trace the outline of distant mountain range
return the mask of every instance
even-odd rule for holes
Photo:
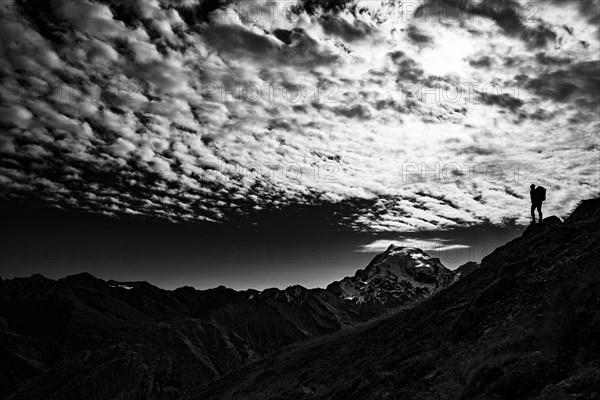
[[[237,291],[223,287],[200,291],[187,286],[169,292],[144,282],[103,281],[85,273],[54,280],[37,275],[0,281],[0,387],[0,396],[12,399],[177,399],[196,393],[210,382],[251,361],[260,359],[293,344],[358,325],[402,306],[408,306],[450,285],[457,275],[420,250],[390,246],[384,253],[378,255],[364,270],[322,289],[309,289],[299,286],[277,289]]]

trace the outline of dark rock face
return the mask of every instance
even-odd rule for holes
[[[401,311],[382,320],[313,342],[299,345],[289,351],[243,367],[230,376],[212,383],[206,390],[195,395],[193,399],[328,399],[378,400],[385,399],[452,399],[511,400],[515,399],[544,400],[594,399],[600,396],[600,214],[600,200],[584,201],[564,223],[552,216],[539,226],[528,227],[522,236],[497,249],[482,261],[481,266],[449,287],[411,309]]]
[[[245,363],[268,355],[283,347],[365,322],[394,308],[428,296],[452,282],[453,273],[418,249],[391,248],[379,255],[363,270],[341,282],[345,290],[355,284],[362,296],[361,301],[349,300],[338,282],[326,290],[293,286],[283,290],[276,289],[237,291],[223,287],[202,291],[187,287],[168,292],[144,282],[106,282],[84,272],[55,281],[39,275],[0,281],[0,350],[3,354],[0,366],[0,395],[12,394],[11,399],[103,399],[126,398],[147,399],[177,399],[196,392],[209,383]]]

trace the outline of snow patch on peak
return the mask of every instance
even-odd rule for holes
[[[109,286],[113,288],[120,288],[128,290],[134,289],[134,287],[132,286],[127,285],[123,284],[113,284]]]
[[[432,268],[432,266],[431,265],[426,263],[426,261],[430,261],[431,259],[432,258],[427,255],[422,253],[414,253],[409,256],[417,263],[413,266],[415,266],[415,268]]]

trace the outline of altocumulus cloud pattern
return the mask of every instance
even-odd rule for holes
[[[597,1],[389,1],[248,1],[146,0],[130,1],[2,0],[0,56],[0,154],[1,196],[10,201],[26,201],[115,215],[142,214],[172,220],[219,221],[265,209],[277,209],[298,204],[367,203],[369,207],[351,209],[343,220],[348,227],[373,231],[401,231],[440,228],[479,223],[528,222],[522,207],[530,181],[539,180],[553,191],[547,214],[568,212],[578,199],[590,197],[598,187],[599,17]]]

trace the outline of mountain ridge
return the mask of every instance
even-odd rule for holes
[[[248,361],[264,357],[286,346],[358,325],[385,314],[399,305],[394,296],[357,303],[326,289],[309,289],[294,284],[284,289],[271,288],[260,291],[252,289],[237,291],[224,286],[203,290],[187,287],[165,290],[144,281],[105,281],[85,272],[53,280],[36,273],[31,278],[14,278],[0,281],[0,351],[5,355],[4,364],[0,364],[0,380],[5,396],[17,389],[9,399],[28,398],[36,395],[64,400],[76,392],[81,397],[123,396],[129,392],[146,399],[166,393],[176,397],[196,390]],[[113,380],[121,383],[109,395],[103,389],[89,393],[81,386],[55,387],[53,382],[74,374],[76,369],[80,375],[110,385]],[[402,305],[430,296],[431,291],[427,290],[407,298]],[[128,370],[131,382],[121,382],[117,371]],[[386,292],[386,277],[377,281],[381,292]],[[402,289],[410,291],[413,285],[407,281]],[[197,375],[189,376],[187,371],[198,371]],[[171,366],[169,371],[164,371],[165,362]],[[440,281],[439,288],[450,282]]]
[[[49,278],[40,273],[35,273],[29,276],[17,276],[10,278],[4,278],[0,275],[0,280],[4,281],[19,280],[27,280],[58,281],[62,280],[73,281],[83,281],[87,280],[94,281],[99,280],[109,284],[122,285],[147,285],[160,290],[168,292],[173,292],[178,290],[189,289],[201,292],[219,289],[226,289],[238,292],[247,292],[252,291],[259,292],[276,290],[283,291],[296,287],[300,287],[307,290],[324,289],[319,287],[311,288],[307,288],[299,284],[291,284],[283,288],[275,287],[270,287],[259,290],[254,288],[238,289],[234,289],[224,285],[220,285],[203,289],[199,289],[192,286],[186,285],[172,289],[166,289],[144,280],[116,280],[111,278],[107,279],[100,278],[86,271],[76,273],[57,278]],[[405,249],[427,254],[422,249],[415,247],[399,246],[394,244],[390,244],[387,249],[383,252],[376,254],[369,264],[364,268],[356,270],[355,275],[367,268],[377,259],[389,252],[400,249]],[[432,260],[434,260],[444,266],[438,258],[427,256]],[[351,277],[347,276],[341,280]],[[340,281],[334,281],[333,283]]]

